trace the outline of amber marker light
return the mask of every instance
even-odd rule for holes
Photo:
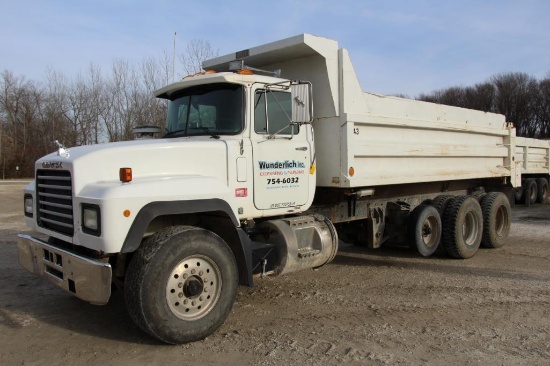
[[[123,183],[127,183],[132,181],[132,169],[130,168],[120,168],[119,173],[119,177],[121,182]]]
[[[124,210],[123,213],[124,217],[129,217],[131,214],[130,210]]]
[[[350,176],[354,176],[354,174],[355,172],[353,167],[350,167],[349,170],[349,174]]]
[[[242,70],[238,70],[236,73],[240,75],[252,75],[254,74],[251,70],[247,69],[240,69]]]

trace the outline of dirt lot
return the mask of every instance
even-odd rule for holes
[[[173,364],[193,365],[222,364],[279,365],[296,364],[314,365],[347,363],[360,365],[395,364],[409,365],[434,364],[549,365],[550,358],[550,204],[515,208],[512,232],[506,247],[495,250],[480,250],[474,258],[467,260],[436,258],[424,259],[413,256],[409,250],[394,248],[371,251],[344,246],[333,263],[320,269],[257,281],[256,288],[240,288],[232,313],[218,332],[202,341],[180,346],[168,346],[151,339],[134,326],[126,313],[122,293],[115,293],[107,306],[98,307],[83,302],[19,268],[16,256],[16,233],[26,231],[21,213],[23,184],[0,183],[0,365],[99,364],[106,365]]]

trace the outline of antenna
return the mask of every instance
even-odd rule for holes
[[[173,49],[173,53],[172,74],[172,82],[176,81],[175,80],[175,66],[176,48],[176,32],[174,32]]]

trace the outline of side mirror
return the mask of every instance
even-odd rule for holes
[[[308,123],[312,122],[313,118],[312,95],[312,88],[311,83],[307,82],[300,82],[292,83],[291,87],[292,109],[292,122],[297,123]]]

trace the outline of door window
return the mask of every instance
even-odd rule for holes
[[[270,134],[294,135],[299,133],[299,126],[295,125],[291,125],[292,107],[291,98],[291,94],[283,91],[267,90],[257,90],[255,94],[254,107],[254,129],[256,133],[263,134]]]

